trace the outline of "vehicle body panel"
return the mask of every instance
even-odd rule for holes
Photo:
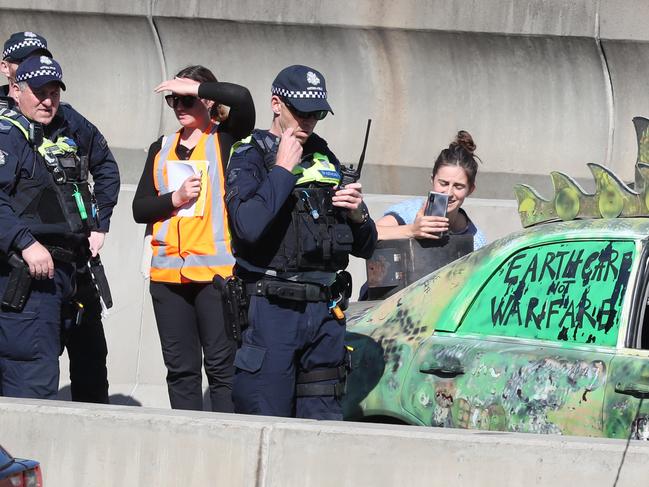
[[[343,401],[345,418],[359,420],[386,415],[410,424],[619,437],[627,437],[634,426],[649,437],[649,419],[645,427],[642,418],[649,415],[646,403],[637,419],[635,413],[641,400],[627,393],[616,392],[615,383],[632,381],[649,389],[649,352],[627,349],[633,306],[645,306],[638,303],[639,271],[645,265],[649,218],[621,218],[553,223],[533,227],[511,235],[466,256],[425,277],[372,308],[348,317],[348,342],[353,348],[353,370],[348,380],[348,394]],[[528,266],[510,265],[513,255],[529,254],[514,261],[528,264],[537,257],[536,272],[540,272],[544,257],[568,243],[568,250],[584,248],[577,275],[563,269],[538,286]],[[560,304],[534,309],[530,320],[526,312],[530,299],[540,297]],[[599,268],[599,280],[589,276]],[[517,273],[521,280],[510,279]]]

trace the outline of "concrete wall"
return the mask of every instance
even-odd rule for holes
[[[198,0],[102,1],[56,0],[46,3],[29,0],[3,0],[0,6],[0,38],[5,39],[14,31],[32,30],[45,35],[54,54],[63,66],[68,90],[63,96],[102,129],[119,160],[124,186],[103,255],[115,298],[115,306],[105,321],[110,350],[109,365],[113,401],[167,407],[162,360],[145,279],[140,274],[143,227],[132,223],[130,208],[134,187],[140,176],[149,143],[177,127],[171,111],[153,91],[154,86],[186,65],[200,63],[212,68],[220,79],[248,85],[256,101],[259,127],[269,125],[268,95],[271,81],[279,69],[291,63],[309,63],[325,72],[335,114],[317,127],[343,161],[358,160],[367,116],[374,120],[363,179],[371,209],[375,215],[404,196],[427,193],[431,163],[460,127],[474,134],[482,161],[476,194],[465,203],[470,215],[491,240],[519,227],[510,187],[516,181],[530,182],[548,194],[550,170],[561,169],[584,180],[589,177],[585,162],[606,163],[626,178],[631,178],[636,149],[631,117],[649,113],[649,31],[645,28],[649,5],[643,0],[596,1],[588,0],[408,0],[320,1]],[[364,281],[363,263],[355,260],[351,265],[357,286]]]
[[[249,86],[258,105],[258,126],[269,125],[268,95],[270,83],[278,70],[289,63],[310,63],[325,72],[336,115],[319,128],[343,161],[354,161],[360,152],[365,118],[372,117],[374,130],[368,152],[365,183],[369,193],[423,194],[431,161],[461,127],[474,134],[483,161],[477,197],[511,198],[510,183],[521,179],[535,182],[552,169],[561,168],[579,177],[589,177],[585,162],[607,163],[626,178],[631,178],[636,147],[630,118],[649,111],[649,92],[643,88],[649,72],[649,35],[644,23],[649,7],[642,0],[607,1],[421,0],[344,2],[340,0],[326,2],[285,0],[271,3],[249,0],[234,2],[219,0],[110,2],[61,0],[44,4],[30,0],[5,0],[1,7],[0,37],[25,28],[45,34],[56,57],[62,62],[69,87],[65,97],[98,124],[121,158],[125,182],[136,183],[144,160],[144,149],[161,133],[176,129],[172,113],[151,90],[161,79],[194,62],[210,66],[220,78]]]
[[[443,485],[447,486],[514,487],[525,485],[564,487],[584,485],[591,487],[633,487],[646,484],[649,444],[633,441],[625,452],[625,441],[415,427],[328,422],[118,407],[80,406],[69,403],[0,399],[0,442],[15,455],[41,461],[46,487],[83,486],[102,487],[148,485],[159,487],[222,485],[237,487],[294,487],[418,486]]]

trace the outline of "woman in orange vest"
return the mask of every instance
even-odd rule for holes
[[[215,275],[226,277],[232,274],[233,259],[224,198],[224,170],[232,143],[250,134],[255,122],[254,104],[248,89],[235,84],[218,82],[210,70],[202,66],[191,66],[180,71],[173,80],[165,81],[156,88],[156,92],[171,91],[165,98],[181,125],[177,132],[162,137],[152,144],[133,202],[133,214],[137,223],[146,223],[151,234],[152,256],[150,274],[150,290],[167,373],[167,381],[171,407],[175,409],[203,410],[201,357],[203,357],[213,411],[233,412],[231,390],[236,343],[226,336],[221,292],[210,283]],[[230,107],[227,119],[223,109],[223,105]]]

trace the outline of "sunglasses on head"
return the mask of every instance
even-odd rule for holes
[[[320,110],[308,112],[303,112],[295,108],[290,102],[285,99],[281,99],[294,116],[304,119],[308,119],[312,118],[318,120],[323,120],[327,116],[328,112],[327,110]]]
[[[192,108],[198,97],[187,95],[183,96],[173,95],[175,94],[165,95],[165,100],[169,107],[176,109],[180,102],[186,108]]]

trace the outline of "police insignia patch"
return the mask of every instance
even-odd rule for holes
[[[307,81],[309,84],[316,85],[320,84],[320,80],[316,74],[311,71],[310,70],[307,74]]]
[[[6,161],[6,157],[8,154],[7,152],[0,150],[0,166],[1,166],[5,165]]]

